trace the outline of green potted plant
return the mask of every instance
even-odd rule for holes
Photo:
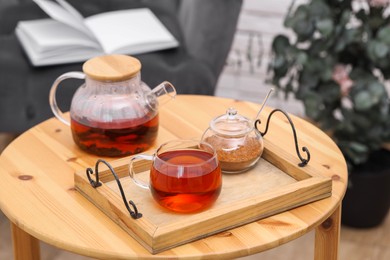
[[[390,141],[390,100],[385,85],[390,78],[390,31],[389,0],[310,0],[306,3],[295,7],[293,0],[283,24],[292,31],[292,35],[277,35],[272,42],[272,57],[269,66],[269,81],[287,95],[292,92],[297,99],[302,101],[306,116],[331,136],[340,148],[348,164],[350,184],[343,203],[343,213],[342,220],[344,224],[360,227],[368,227],[378,225],[386,217],[390,204],[390,152],[382,147]],[[367,178],[385,176],[376,184],[372,184]],[[382,204],[382,209],[371,209],[368,207]],[[361,181],[364,185],[363,191],[358,191],[358,185]],[[354,194],[358,194],[357,202],[349,199]],[[370,219],[375,211],[382,215]],[[380,191],[380,186],[384,186],[384,191]],[[370,193],[376,197],[369,199]],[[362,181],[354,179],[365,177]],[[369,174],[362,174],[368,170]]]

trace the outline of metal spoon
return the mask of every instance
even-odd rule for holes
[[[267,94],[262,104],[262,105],[255,118],[255,120],[258,118],[266,103],[271,94],[274,90],[272,87]]]

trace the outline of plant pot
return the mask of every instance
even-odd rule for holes
[[[390,204],[390,151],[385,150],[381,150],[374,153],[366,164],[354,167],[349,176],[350,184],[342,203],[342,224],[353,227],[362,228],[368,228],[377,226],[381,224],[385,218],[389,210]]]

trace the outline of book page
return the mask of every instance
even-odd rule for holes
[[[103,54],[103,50],[101,49],[100,45],[83,33],[58,21],[51,19],[39,19],[41,20],[23,21],[19,22],[16,29],[17,35],[23,46],[35,66],[36,65],[57,64],[78,61],[83,61],[98,54]]]
[[[72,15],[75,19],[81,23],[84,23],[84,18],[74,7],[64,0],[56,0],[59,5],[61,6]]]
[[[33,0],[41,9],[53,19],[63,23],[88,35],[89,37],[94,38],[93,34],[89,30],[84,23],[84,18],[80,13],[64,0],[57,0],[58,3],[52,1],[44,0]]]
[[[86,25],[93,33],[103,48],[106,53],[137,54],[145,52],[170,48],[178,46],[178,42],[152,12],[146,8],[142,8],[138,9],[133,9],[108,12],[91,16],[84,20]]]

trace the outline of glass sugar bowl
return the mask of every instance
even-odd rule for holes
[[[215,149],[221,166],[222,172],[230,174],[239,173],[246,171],[253,167],[257,162],[261,156],[264,148],[263,139],[260,133],[255,129],[253,121],[244,116],[238,114],[236,109],[230,107],[225,114],[214,118],[210,123],[210,127],[203,133],[202,140],[212,145]]]

